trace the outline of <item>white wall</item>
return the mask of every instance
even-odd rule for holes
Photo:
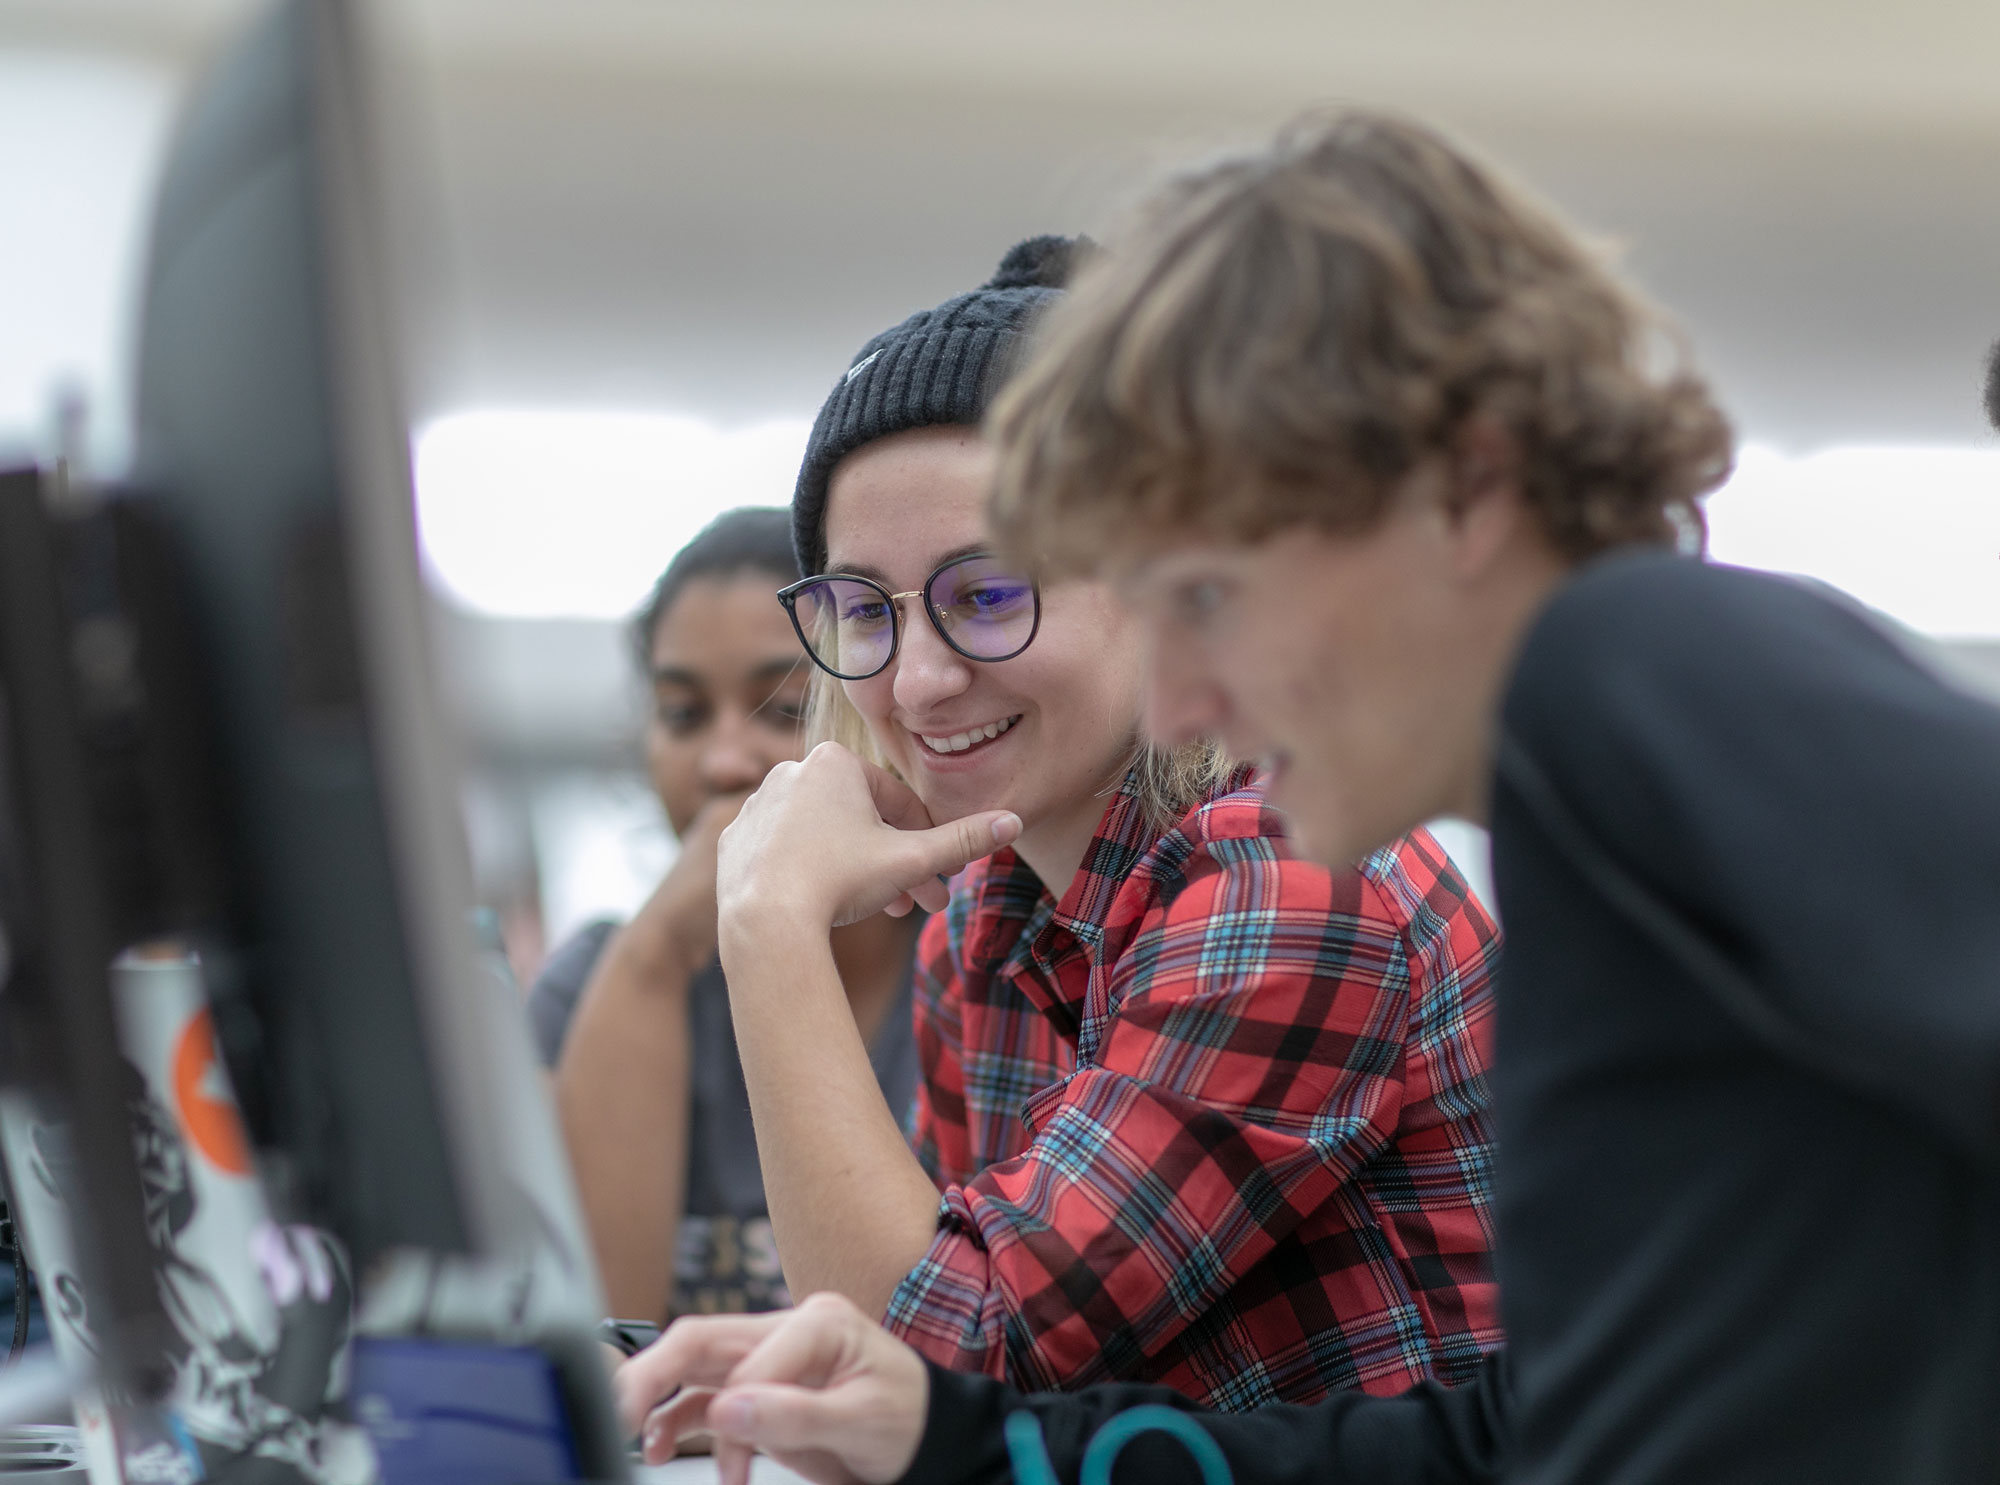
[[[58,395],[73,390],[93,409],[88,451],[100,463],[118,463],[124,456],[126,330],[147,202],[178,80],[173,68],[131,57],[58,50],[0,49],[0,445],[51,457],[58,452],[54,410]]]

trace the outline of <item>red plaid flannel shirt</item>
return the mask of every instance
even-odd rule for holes
[[[1338,873],[1293,858],[1259,789],[1237,776],[1162,837],[1148,827],[1128,785],[1108,807],[1082,869],[1057,903],[1011,850],[969,868],[919,941],[915,1025],[924,1076],[912,1114],[911,1143],[943,1192],[937,1237],[889,1301],[884,1324],[933,1361],[1037,1390],[1072,1389],[1111,1378],[1159,1382],[1223,1410],[1314,1400],[1341,1388],[1394,1394],[1425,1378],[1459,1382],[1500,1339],[1491,1251],[1487,1064],[1497,929],[1434,839],[1422,830]]]

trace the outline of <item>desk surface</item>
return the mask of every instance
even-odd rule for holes
[[[634,1468],[634,1479],[644,1485],[713,1485],[717,1478],[714,1462],[705,1457],[687,1457],[659,1466]],[[759,1457],[753,1461],[752,1485],[807,1485],[803,1477],[766,1458]]]

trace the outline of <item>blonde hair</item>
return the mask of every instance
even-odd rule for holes
[[[1000,456],[993,518],[1004,541],[1052,572],[1087,572],[1148,535],[1169,532],[1247,542],[1296,524],[1357,531],[1377,519],[1397,482],[1473,416],[1496,419],[1521,449],[1520,489],[1555,548],[1573,560],[1621,543],[1701,540],[1700,496],[1727,476],[1731,431],[1663,321],[1558,217],[1429,129],[1385,115],[1351,110],[1294,122],[1267,149],[1193,171],[1158,190],[1127,234],[1081,273],[1067,301],[1051,311],[1024,366],[997,397],[987,424]]]
[[[1167,749],[1135,742],[1134,754],[1123,774],[1132,776],[1132,790],[1151,828],[1165,832],[1230,779],[1235,767],[1219,748],[1204,741]],[[877,746],[864,718],[848,698],[841,682],[815,666],[810,679],[804,727],[807,748],[831,740],[879,767],[902,776]],[[1059,894],[1063,884],[1051,884]],[[1112,780],[1114,791],[1122,780]]]

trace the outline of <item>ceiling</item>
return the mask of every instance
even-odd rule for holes
[[[1382,103],[1441,119],[1623,247],[1631,270],[1678,314],[1746,435],[1798,450],[1858,442],[1994,443],[1979,413],[1980,359],[2000,328],[2000,11],[1994,0],[1685,0],[1672,6],[1605,0],[1416,0],[1366,7],[1335,0],[1153,0],[735,0],[409,0],[378,12],[394,65],[390,132],[409,390],[419,417],[477,405],[661,407],[731,423],[810,414],[857,344],[892,320],[980,281],[1010,242],[1036,231],[1102,228],[1146,181],[1189,155],[1257,139],[1299,107],[1336,100]],[[622,683],[615,637],[605,626],[539,630],[459,624],[468,705],[521,753],[606,757],[620,731],[610,694]],[[183,79],[254,8],[242,0],[0,0],[0,48],[113,53]],[[592,693],[552,709],[544,685],[559,675]]]
[[[1010,94],[1113,93],[1265,108],[1287,98],[1334,93],[1396,99],[1419,109],[1498,106],[1539,112],[1551,100],[1601,113],[1711,119],[1801,118],[1990,127],[2000,112],[1990,78],[2000,38],[2000,12],[1978,0],[1683,0],[1669,7],[1618,0],[1410,0],[1391,6],[1304,0],[1238,0],[1227,7],[1187,0],[844,0],[758,0],[721,6],[701,0],[401,0],[378,13],[442,63],[590,74],[781,76],[867,86],[924,84],[949,92],[973,88]],[[250,0],[7,0],[0,17],[7,39],[130,49],[168,57],[198,56],[257,6]]]
[[[2000,11],[1986,0],[1688,0],[1670,7],[1589,0],[1417,0],[1393,6],[1254,0],[1223,6],[1152,0],[845,0],[756,0],[406,0],[375,11],[399,64],[395,129],[412,388],[420,413],[477,403],[664,405],[730,420],[809,412],[857,342],[891,319],[979,280],[1009,241],[1033,231],[1096,225],[1172,159],[1258,137],[1296,108],[1333,99],[1384,103],[1444,119],[1592,226],[1628,244],[1629,266],[1682,316],[1747,433],[1794,446],[1881,439],[1978,439],[1977,361],[2000,324]],[[255,8],[241,0],[0,0],[0,44],[120,50],[184,71]]]

